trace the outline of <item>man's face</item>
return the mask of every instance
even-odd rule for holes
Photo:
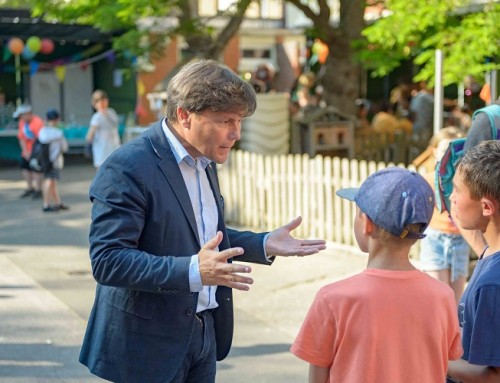
[[[453,191],[450,197],[453,212],[458,223],[463,229],[470,230],[483,230],[485,226],[485,220],[482,211],[482,204],[480,200],[475,200],[471,198],[469,188],[464,184],[461,172],[457,171],[453,179]]]
[[[240,139],[242,117],[239,113],[225,112],[215,112],[207,110],[198,114],[190,113],[188,119],[189,123],[188,126],[183,126],[182,131],[182,136],[187,142],[186,150],[194,157],[204,156],[213,161],[220,164],[226,161],[232,148],[236,141]]]

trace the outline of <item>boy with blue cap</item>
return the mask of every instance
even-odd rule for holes
[[[371,174],[359,188],[342,189],[337,191],[338,196],[356,202],[354,229],[356,240],[361,250],[368,253],[367,269],[361,273],[321,288],[317,294],[291,350],[298,357],[310,363],[309,383],[344,382],[445,382],[448,361],[460,358],[462,351],[454,295],[450,287],[416,269],[409,260],[409,250],[414,243],[425,236],[424,232],[433,214],[434,194],[426,180],[420,174],[398,167],[390,167]]]

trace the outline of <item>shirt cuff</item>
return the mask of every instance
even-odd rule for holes
[[[189,279],[190,291],[193,292],[199,292],[203,290],[203,284],[202,286],[201,276],[199,271],[199,267],[198,254],[196,254],[191,257],[191,259],[189,267]]]
[[[263,249],[264,255],[266,259],[268,262],[272,262],[273,261],[275,257],[274,256],[270,257],[268,256],[265,248],[266,242],[270,234],[271,233],[267,233],[264,237],[263,242]]]

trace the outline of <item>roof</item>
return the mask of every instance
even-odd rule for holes
[[[116,33],[105,33],[91,26],[74,24],[47,23],[38,18],[32,18],[30,10],[24,9],[0,8],[0,39],[7,40],[14,36],[25,40],[32,36],[36,36],[40,38],[49,38],[58,43],[71,43],[79,45],[85,44],[109,42]]]

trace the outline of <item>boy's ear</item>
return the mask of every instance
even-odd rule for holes
[[[486,197],[481,198],[481,203],[483,212],[483,216],[488,217],[493,217],[499,210],[499,203],[496,201]]]
[[[376,227],[372,220],[366,215],[367,214],[362,213],[363,223],[363,233],[368,236],[374,233]]]

